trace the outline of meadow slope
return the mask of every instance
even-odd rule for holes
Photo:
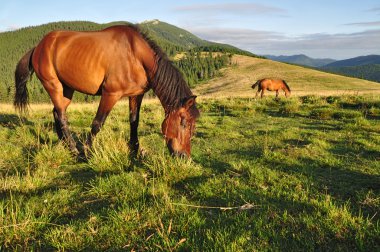
[[[203,97],[253,97],[256,91],[251,90],[251,85],[258,80],[264,78],[278,78],[286,80],[292,91],[292,95],[298,96],[305,95],[346,95],[350,94],[354,95],[361,94],[371,94],[380,95],[380,85],[379,83],[353,78],[327,73],[303,67],[274,61],[266,59],[253,58],[247,56],[235,55],[232,60],[235,66],[226,68],[221,71],[221,76],[213,79],[195,88],[194,92]],[[268,92],[267,95],[273,96],[275,92]]]

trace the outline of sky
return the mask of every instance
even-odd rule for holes
[[[148,20],[158,19],[187,30],[201,38],[206,40],[230,44],[245,50],[261,55],[286,55],[303,54],[315,58],[324,58],[343,59],[372,54],[380,54],[380,0],[374,0],[264,0],[251,1],[237,0],[216,1],[212,0],[193,1],[171,0],[140,0],[136,1],[120,0],[67,0],[63,1],[43,0],[0,0],[0,31],[7,31],[29,26],[33,26],[56,21],[65,21],[82,20],[100,23],[106,23],[114,21],[126,21],[138,23]]]

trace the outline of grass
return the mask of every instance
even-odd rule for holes
[[[72,157],[53,131],[51,106],[35,106],[28,117],[21,119],[9,110],[0,110],[0,250],[31,250],[142,251],[226,251],[279,250],[293,251],[302,250],[375,251],[380,249],[380,99],[364,96],[323,97],[307,96],[277,100],[270,99],[256,100],[248,98],[215,99],[201,100],[199,106],[202,112],[192,144],[192,160],[173,159],[169,156],[160,132],[160,125],[164,116],[161,107],[156,103],[143,103],[139,133],[141,146],[146,155],[131,160],[126,142],[129,134],[127,103],[122,103],[113,110],[96,140],[89,161],[79,162]],[[69,107],[69,120],[76,139],[84,141],[97,106],[86,105]]]

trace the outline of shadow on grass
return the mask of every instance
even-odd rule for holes
[[[10,129],[14,129],[24,124],[29,126],[33,126],[35,124],[33,123],[25,118],[26,117],[21,117],[15,114],[4,114],[0,113],[0,126],[5,127]]]
[[[328,220],[323,224],[319,223],[319,213],[325,211],[311,204],[258,193],[255,189],[244,189],[239,191],[240,195],[244,195],[244,199],[258,206],[248,210],[243,210],[233,209],[224,211],[220,209],[201,209],[197,210],[199,215],[202,216],[203,222],[195,226],[190,226],[188,233],[194,235],[191,239],[194,246],[202,246],[198,244],[212,244],[210,248],[199,247],[198,249],[225,250],[226,242],[236,241],[245,242],[244,247],[248,250],[260,249],[260,243],[264,249],[269,241],[272,249],[289,251],[320,250],[351,250],[354,248],[358,249],[358,242],[353,237],[358,230],[352,229],[343,229],[343,236],[339,236],[339,232]],[[246,203],[237,197],[227,200],[223,200],[224,194],[202,199],[198,204],[208,206],[226,206],[235,200],[234,204],[242,206]],[[366,248],[368,249],[376,247],[376,240],[375,235],[367,236],[360,238],[364,241],[361,249]],[[307,215],[315,217],[308,220],[302,219]],[[209,235],[212,232],[213,236]]]
[[[223,155],[228,155],[235,160],[253,161],[252,165],[257,163],[269,169],[288,173],[292,176],[304,175],[311,181],[318,193],[329,193],[334,197],[339,205],[342,205],[349,201],[353,202],[353,210],[357,216],[362,211],[366,214],[371,216],[375,214],[374,210],[361,205],[358,198],[358,193],[373,191],[376,195],[380,194],[380,175],[376,174],[369,174],[363,171],[358,170],[355,163],[362,167],[364,162],[374,163],[380,155],[379,151],[375,150],[367,150],[363,148],[355,149],[342,142],[333,144],[333,148],[325,149],[336,162],[329,163],[329,158],[300,156],[295,159],[292,157],[287,158],[286,155],[280,155],[284,160],[282,161],[277,155],[272,155],[271,151],[266,152],[263,146],[259,145],[254,145],[224,150]],[[307,139],[288,139],[283,141],[284,147],[289,146],[296,146],[296,148],[307,148],[310,143]],[[224,172],[231,166],[221,160],[214,163],[210,163],[212,169]],[[324,125],[319,125],[320,130],[326,130]],[[219,166],[226,167],[220,170]],[[378,220],[380,217],[374,217]],[[287,161],[292,160],[292,162]]]

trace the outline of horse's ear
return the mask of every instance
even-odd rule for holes
[[[183,104],[182,106],[187,110],[192,107],[195,103],[195,100],[197,96],[193,95],[193,96],[188,97],[183,100],[182,104]]]

